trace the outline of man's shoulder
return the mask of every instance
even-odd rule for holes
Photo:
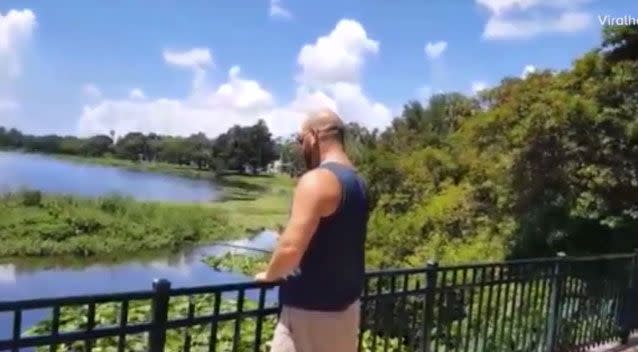
[[[338,180],[335,174],[329,170],[324,168],[314,168],[316,169],[310,170],[301,176],[297,184],[297,188],[302,190],[319,191],[329,189],[332,184],[338,186],[339,184]]]
[[[299,180],[296,188],[296,192],[302,195],[312,196],[318,200],[331,202],[334,199],[340,197],[341,193],[341,183],[335,174],[329,170],[324,168],[316,168],[305,173]]]

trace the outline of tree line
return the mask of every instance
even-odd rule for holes
[[[61,154],[91,157],[111,157],[135,161],[162,162],[180,165],[189,165],[204,170],[224,171],[228,170],[242,172],[248,170],[252,172],[265,168],[268,164],[277,159],[283,146],[283,142],[274,140],[264,120],[259,120],[256,124],[249,126],[234,126],[215,138],[209,138],[203,133],[193,134],[187,137],[166,136],[153,133],[145,134],[138,132],[130,132],[116,139],[114,131],[110,131],[109,135],[104,134],[85,138],[70,136],[49,135],[39,136],[25,134],[16,129],[7,129],[0,126],[0,148],[19,149],[28,152],[36,152],[52,154]]]
[[[575,60],[570,68],[559,72],[540,71],[525,77],[508,77],[492,88],[470,97],[456,93],[434,95],[426,104],[416,101],[406,103],[400,116],[384,131],[369,131],[364,128],[349,129],[349,151],[368,182],[372,209],[369,225],[368,246],[368,261],[371,266],[422,266],[430,257],[448,261],[498,260],[509,257],[554,256],[559,250],[574,255],[631,251],[638,246],[638,26],[605,27],[602,44]]]

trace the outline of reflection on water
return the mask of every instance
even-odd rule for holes
[[[15,265],[11,264],[3,264],[5,265],[0,265],[0,284],[5,283],[14,283],[16,279],[15,269]]]
[[[191,179],[151,172],[134,171],[116,167],[93,165],[72,162],[42,155],[7,152],[0,152],[0,192],[14,191],[23,188],[37,189],[45,192],[94,197],[114,193],[130,196],[139,200],[157,201],[202,202],[216,200],[220,198],[220,192],[210,181]]]
[[[7,301],[47,297],[61,297],[75,295],[107,293],[150,289],[154,278],[165,278],[172,282],[172,287],[187,287],[246,281],[251,279],[239,274],[215,271],[201,261],[203,257],[211,255],[220,255],[230,251],[235,252],[250,252],[245,250],[218,245],[210,245],[191,249],[171,255],[149,259],[135,259],[113,263],[86,263],[82,267],[76,262],[70,267],[59,263],[45,267],[25,261],[0,264],[0,301]],[[265,231],[252,238],[229,242],[231,244],[263,249],[272,249],[276,241],[276,233],[269,231]],[[11,330],[11,317],[0,314],[0,338],[5,337],[3,332]],[[48,312],[33,312],[24,316],[25,324],[32,324]],[[276,296],[276,291],[268,295],[271,300]]]

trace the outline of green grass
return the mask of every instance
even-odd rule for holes
[[[214,203],[197,204],[141,202],[115,195],[92,199],[69,196],[46,195],[36,191],[25,191],[0,195],[0,257],[36,257],[70,255],[81,257],[96,256],[123,256],[150,250],[174,250],[187,245],[233,239],[264,228],[274,228],[286,220],[292,183],[289,178],[282,176],[229,176],[223,178],[222,186],[227,196],[226,200]]]
[[[230,222],[242,224],[243,228],[255,230],[265,228],[273,229],[284,223],[287,218],[292,195],[292,180],[286,176],[242,176],[237,175],[223,177],[219,183],[224,189],[225,197],[222,202],[210,203],[210,207],[226,215]]]

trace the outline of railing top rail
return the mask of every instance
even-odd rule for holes
[[[240,282],[221,284],[205,285],[189,287],[174,288],[170,290],[170,295],[173,296],[200,294],[222,293],[231,291],[274,288],[282,282],[265,283],[261,283],[253,281],[240,281]]]
[[[587,261],[608,260],[629,259],[633,258],[634,254],[632,253],[630,254],[616,254],[602,255],[588,256],[570,257],[569,260],[572,261]]]
[[[139,300],[152,299],[154,292],[150,290],[144,291],[130,291],[113,293],[89,295],[80,295],[64,297],[46,298],[38,298],[22,300],[6,301],[0,301],[0,312],[11,311],[17,309],[28,310],[32,309],[49,308],[54,306],[79,305],[93,303],[102,303],[115,302],[129,300]]]

